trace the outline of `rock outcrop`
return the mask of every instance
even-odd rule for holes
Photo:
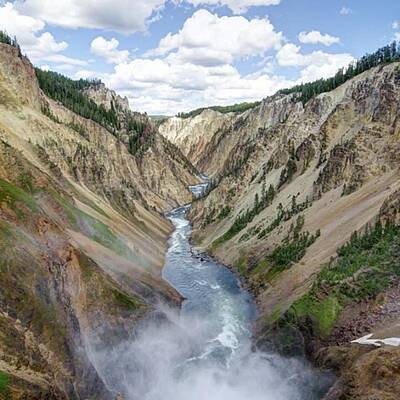
[[[122,112],[131,111],[129,106],[129,102],[127,97],[123,97],[119,96],[116,92],[106,87],[104,83],[98,82],[83,91],[86,95],[98,104],[104,106],[108,110],[114,108]]]

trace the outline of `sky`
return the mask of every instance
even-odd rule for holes
[[[357,58],[380,47],[400,38],[400,0],[163,0],[22,0],[8,1],[0,0],[0,29],[17,37],[23,51],[39,67],[56,71],[72,78],[100,78],[107,86],[128,97],[132,109],[151,114],[170,115],[204,106],[233,104],[238,102],[259,100],[273,94],[280,89],[300,83],[331,76],[341,67],[346,66]]]

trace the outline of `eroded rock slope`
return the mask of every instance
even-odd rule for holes
[[[179,151],[154,130],[149,130],[150,142],[145,151],[135,156],[130,154],[120,132],[113,134],[93,121],[83,118],[45,96],[40,89],[31,63],[13,47],[0,44],[0,330],[0,397],[16,399],[113,399],[118,394],[109,392],[98,372],[92,354],[92,345],[111,346],[132,333],[138,320],[151,312],[155,303],[161,300],[179,305],[181,297],[161,279],[166,243],[172,228],[161,213],[192,199],[186,185],[196,183],[195,170]],[[115,100],[115,95],[102,86],[101,95],[92,98],[104,105]],[[120,105],[121,113],[131,113],[123,100]],[[134,114],[137,118],[149,124],[146,115]]]
[[[388,316],[398,315],[393,305],[398,299],[398,284],[400,257],[398,250],[398,228],[400,176],[400,64],[395,63],[374,68],[359,75],[332,91],[318,95],[305,104],[296,101],[296,94],[278,94],[264,100],[261,105],[239,115],[204,113],[194,118],[168,120],[160,130],[187,154],[196,154],[192,160],[202,171],[209,174],[213,183],[212,190],[206,198],[196,201],[191,212],[197,244],[240,273],[256,297],[260,312],[257,328],[258,345],[279,347],[283,353],[300,353],[315,357],[320,347],[327,346],[333,353],[321,357],[320,362],[342,368],[343,378],[332,391],[329,398],[367,399],[372,398],[392,399],[400,381],[395,365],[396,349],[387,349],[379,354],[389,353],[387,367],[392,380],[380,388],[372,382],[366,388],[357,379],[357,370],[367,365],[370,373],[377,366],[378,353],[354,351],[349,342],[371,332],[392,332],[397,320]],[[382,229],[378,222],[393,228]],[[367,226],[373,233],[364,233]],[[335,344],[340,345],[335,354],[334,349]],[[359,237],[351,236],[357,230]]]

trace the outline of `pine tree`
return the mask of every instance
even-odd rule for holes
[[[321,93],[332,90],[341,85],[348,80],[370,69],[379,65],[400,61],[400,43],[394,41],[389,45],[382,47],[372,54],[367,54],[354,63],[349,64],[348,68],[338,70],[334,77],[327,79],[320,79],[309,83],[297,85],[289,89],[280,90],[280,93],[287,94],[294,93],[297,100],[298,100],[305,104],[312,98]]]

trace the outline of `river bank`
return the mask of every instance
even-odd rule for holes
[[[395,224],[398,207],[398,196],[393,195],[383,204],[376,221],[387,227],[382,230],[381,225],[364,227],[342,250],[338,249],[339,257],[332,258],[330,263],[322,267],[321,276],[289,309],[270,313],[268,318],[258,317],[253,326],[253,342],[256,349],[263,351],[272,351],[287,357],[298,357],[307,359],[316,368],[333,371],[338,378],[324,399],[350,398],[363,399],[375,395],[380,399],[398,399],[392,394],[400,392],[396,369],[396,360],[400,349],[396,347],[399,335],[398,316],[399,285],[397,269],[399,257],[398,229]],[[219,258],[217,252],[212,252],[213,259],[225,264],[229,268],[240,278],[244,288],[252,294],[258,306],[266,299],[259,296],[266,288],[274,286],[274,279],[254,279],[262,265],[255,254],[230,265]],[[360,368],[366,368],[365,374],[371,378],[360,384]],[[383,374],[380,383],[372,378],[375,373]],[[201,240],[195,236],[193,242],[195,247]],[[199,254],[206,249],[198,247]],[[353,267],[357,273],[353,277]]]

